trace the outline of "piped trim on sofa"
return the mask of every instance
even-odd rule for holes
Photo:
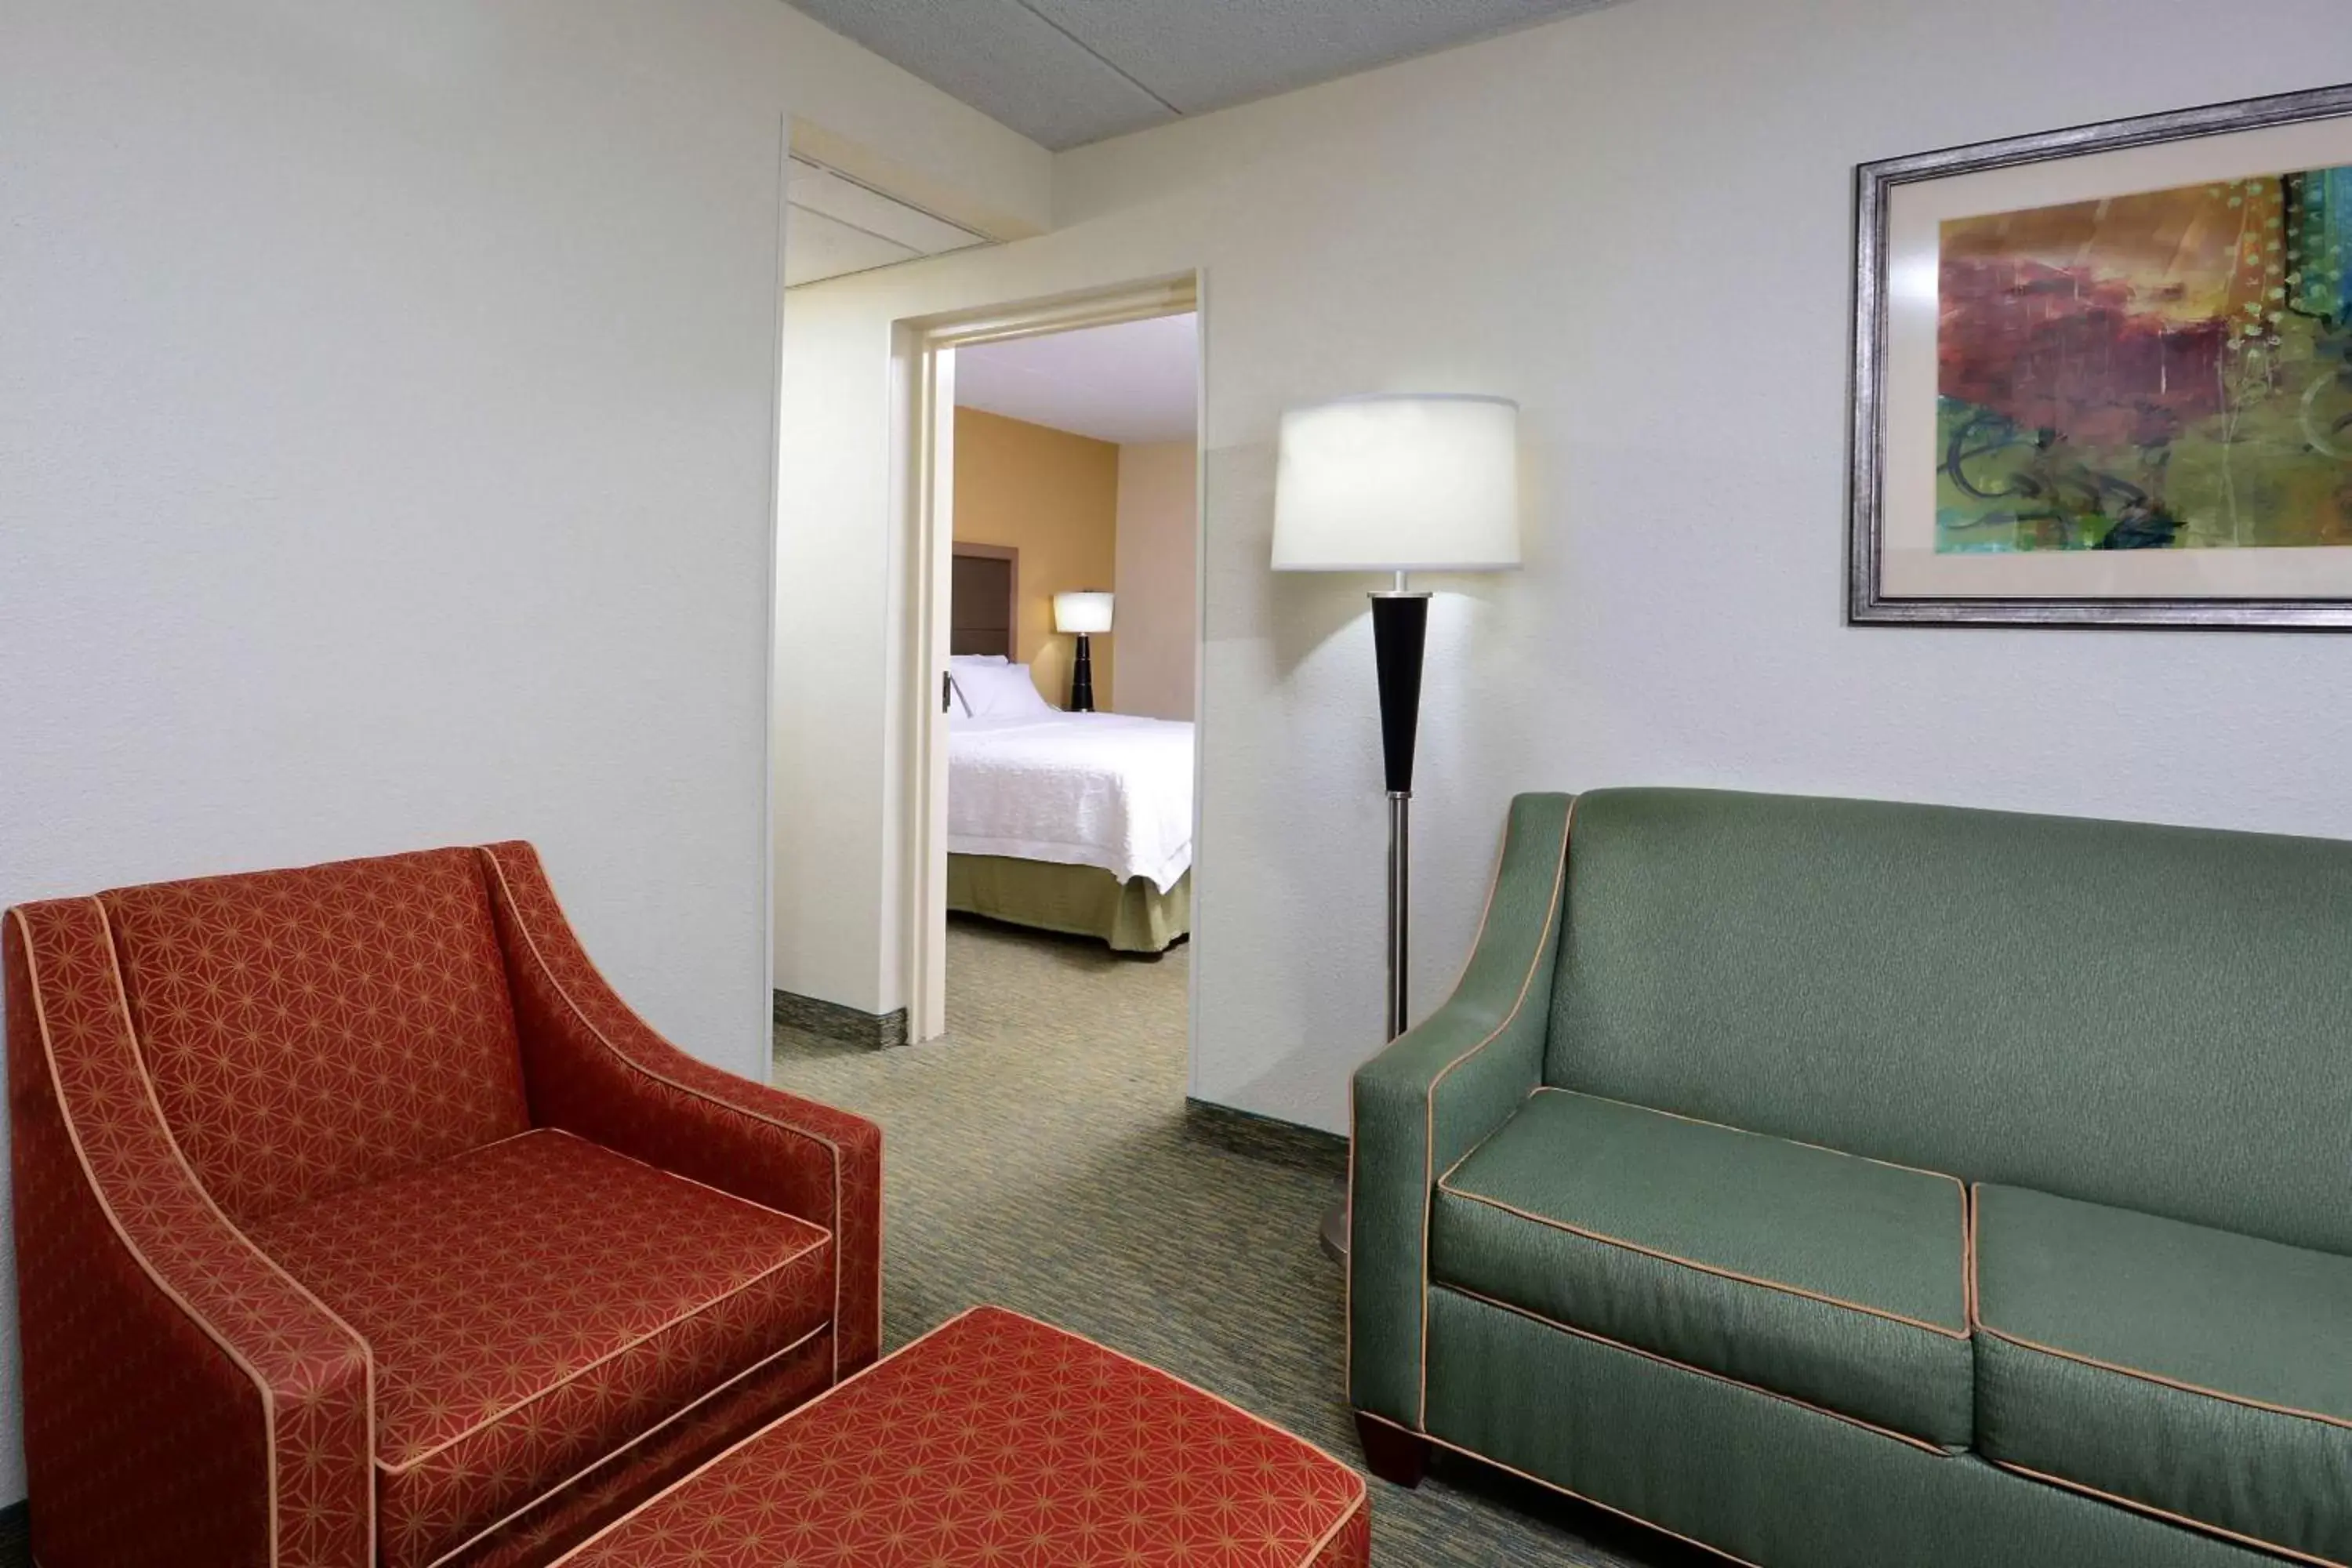
[[[2273,1415],[2352,1430],[2352,1422],[2342,1417],[2268,1402],[2171,1378],[2044,1344],[1980,1322],[1976,1326],[1982,1333],[2012,1346],[2147,1384]]]
[[[1352,1206],[1356,1183],[1356,1141],[1351,1132],[1356,1124],[1355,1083],[1351,1074],[1349,1085],[1349,1137],[1346,1184],[1349,1205],[1349,1244],[1343,1258],[1343,1342],[1342,1387],[1352,1387],[1353,1294],[1353,1265],[1356,1254],[1352,1237]],[[1486,933],[1506,862],[1508,838],[1497,847],[1477,925],[1454,981],[1457,990]]]
[[[1556,947],[1574,817],[1580,797],[1570,797],[1564,815],[1549,907],[1512,1006],[1495,1028],[1475,1044],[1451,1060],[1432,1078],[1425,1097],[1423,1184],[1427,1184],[1423,1197],[1420,1245],[1421,1300],[1417,1413],[1422,1426],[1426,1426],[1431,1226],[1435,1190],[1435,1110],[1438,1094],[1448,1075],[1484,1050],[1512,1027],[1523,1009],[1546,950]],[[1502,868],[1498,861],[1496,881],[1489,890],[1489,910]],[[1485,918],[1482,914],[1480,938],[1484,936]],[[1478,947],[1475,941],[1470,952],[1474,957]]]
[[[271,1381],[213,1321],[172,1284],[131,1234],[91,1163],[58,1060],[34,928],[21,907],[6,911],[17,929],[49,1092],[86,1187],[116,1239],[142,1274],[254,1386],[261,1410],[268,1507],[268,1563],[274,1568],[280,1563],[282,1492],[277,1399]],[[222,1210],[195,1174],[165,1119],[142,1052],[135,1048],[136,1035],[121,978],[120,952],[103,900],[93,896],[86,900],[96,913],[110,983],[110,1005],[134,1047],[131,1053],[148,1104],[172,1158],[203,1205],[251,1254],[351,1339],[362,1354],[367,1446],[372,1457],[375,1445],[375,1361],[369,1342],[264,1251]],[[367,1502],[368,1550],[372,1561],[377,1550],[378,1526],[373,1487]]]
[[[2352,1568],[2339,1560],[2319,1557],[2134,1500],[2005,1460],[1990,1459],[1987,1462],[2017,1475],[2192,1531],[2321,1568]]]
[[[1745,1568],[1761,1568],[1757,1564],[1697,1539],[1684,1534],[1626,1510],[1604,1502],[1458,1444],[1422,1432],[1415,1432],[1390,1419],[1359,1409],[1354,1412],[1360,1418],[1368,1419],[1414,1436],[1549,1490],[1665,1536]]]
[[[1449,1184],[1459,1162],[1437,1184],[1437,1191],[1505,1212],[1523,1219],[1587,1239],[1734,1282],[1783,1293],[1819,1303],[1867,1315],[1963,1342],[1970,1337],[1969,1320],[1973,1258],[1972,1212],[1968,1185],[1952,1176],[1901,1166],[1891,1167],[1953,1182],[1961,1198],[1963,1326],[1956,1329],[1798,1286],[1705,1263],[1520,1208],[1501,1200]],[[1654,1113],[1711,1128],[1722,1125],[1662,1111]],[[1533,1092],[1572,1092],[1545,1085]],[[1632,1107],[1648,1111],[1648,1107]],[[1871,1162],[1884,1165],[1888,1162]]]
[[[1964,1223],[1966,1233],[1964,1260],[1964,1310],[1971,1335],[1978,1326],[1978,1208],[1974,1184],[1968,1184],[1963,1189]]]
[[[377,1455],[374,1466],[385,1475],[404,1475],[413,1471],[457,1445],[498,1426],[522,1411],[666,1333],[689,1322],[766,1280],[820,1248],[835,1244],[834,1233],[826,1229],[821,1239],[812,1242],[747,1278],[734,1287],[685,1310],[525,1395],[463,1430],[394,1462]],[[833,1326],[830,1317],[784,1348],[789,1350]],[[588,1142],[561,1128],[536,1128],[522,1136],[543,1133]],[[780,1212],[727,1193],[728,1197],[767,1214]],[[804,1226],[813,1223],[796,1216],[783,1215]],[[762,1363],[781,1353],[781,1350],[761,1359]]]
[[[1978,1317],[1978,1293],[1975,1282],[1976,1256],[1972,1247],[1969,1257],[1970,1279],[1969,1297],[1972,1326],[1986,1334],[2017,1347],[2114,1374],[2265,1413],[2311,1421],[2352,1431],[2352,1419],[2260,1400],[2215,1389],[2044,1344],[1997,1328]]]
[[[1583,1090],[1546,1084],[1532,1091],[1573,1094],[1579,1098],[1618,1106],[1698,1126],[1771,1141],[1913,1174],[1927,1176],[1952,1183],[1966,1192],[1967,1183],[1950,1173],[1843,1150],[1827,1145],[1664,1110],[1657,1107]]]
[[[767,1125],[824,1149],[832,1161],[833,1223],[825,1227],[835,1242],[835,1309],[828,1321],[834,1325],[835,1377],[838,1380],[842,1289],[845,1270],[840,1245],[844,1200],[842,1151],[837,1143],[810,1130],[731,1102],[660,1073],[614,1043],[576,1000],[541,949],[494,846],[482,846],[477,851],[488,864],[509,909],[514,911],[512,924],[546,981],[583,1030],[622,1066],[676,1092]],[[578,955],[599,982],[611,984],[583,949]],[[881,1255],[884,1218],[877,1212],[876,1253]],[[875,1292],[877,1335],[881,1312],[880,1291]]]
[[[1955,1451],[1927,1439],[1893,1430],[1847,1414],[1582,1329],[1457,1285],[1448,1284],[1444,1288],[1458,1296],[1511,1313],[1562,1333],[1805,1410],[1906,1445],[1940,1458],[1950,1458]]]
[[[1155,1374],[1179,1383],[1194,1395],[1301,1446],[1350,1476],[1357,1485],[1356,1503],[1302,1559],[1298,1568],[1307,1568],[1356,1511],[1369,1507],[1370,1489],[1359,1468],[1341,1460],[1316,1444],[1242,1406],[1152,1364],[1055,1324],[1008,1308],[984,1303],[965,1309],[929,1331],[733,1442],[663,1489],[674,1493],[786,1422],[798,1419],[956,1323],[980,1313],[992,1313],[1019,1320],[1079,1342]],[[594,1544],[632,1520],[635,1510],[579,1542],[548,1564],[548,1568],[562,1568]]]
[[[425,1568],[444,1568],[532,1511],[691,1415],[697,1410],[808,1346],[818,1336],[830,1333],[833,1325],[828,1321],[765,1356],[697,1397],[651,1426],[531,1498],[429,1563]]]
[[[1969,1337],[1966,1331],[1958,1331],[1898,1313],[1814,1291],[1800,1287],[1704,1263],[1545,1216],[1485,1195],[1440,1184],[1439,1192],[1502,1211],[1520,1218],[1587,1239],[1729,1281],[1779,1292],[1834,1308],[1856,1312],[1963,1342]]]

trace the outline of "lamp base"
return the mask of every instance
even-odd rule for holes
[[[1076,712],[1094,712],[1095,707],[1089,635],[1080,633],[1076,635],[1076,647],[1073,668],[1071,695],[1067,710]]]

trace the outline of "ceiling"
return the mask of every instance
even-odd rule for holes
[[[1613,0],[792,0],[796,8],[1050,149],[1058,150],[1334,78],[1545,20],[1601,7]]]
[[[955,355],[956,404],[1120,444],[1190,440],[1195,436],[1198,369],[1197,316],[1188,313],[960,349]]]
[[[990,242],[984,237],[796,154],[791,159],[786,195],[785,284],[789,287]]]

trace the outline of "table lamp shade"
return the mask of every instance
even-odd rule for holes
[[[1486,571],[1517,567],[1520,563],[1517,461],[1517,404],[1506,398],[1462,395],[1376,395],[1291,410],[1281,420],[1272,564],[1276,570],[1366,571]]]
[[[1054,595],[1054,609],[1056,632],[1064,634],[1107,634],[1112,629],[1113,593],[1101,591],[1069,591]]]

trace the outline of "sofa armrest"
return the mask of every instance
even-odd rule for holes
[[[1473,952],[1450,1000],[1358,1070],[1352,1082],[1349,1186],[1349,1387],[1353,1406],[1416,1430],[1423,1428],[1428,1225],[1433,1189],[1445,1172],[1512,1115],[1541,1081],[1555,963],[1573,799],[1559,795],[1523,795],[1513,801],[1501,857]]]
[[[517,840],[481,849],[512,993],[533,1121],[562,1128],[661,1168],[820,1225],[834,1235],[835,1377],[845,1376],[877,1358],[880,1341],[881,1131],[866,1119],[746,1079],[689,1057],[637,1016],[594,966],[559,907],[536,850]]]
[[[33,903],[9,911],[0,946],[5,969],[26,1437],[35,1552],[49,1562],[216,1568],[371,1568],[375,1562],[372,1361],[366,1342],[262,1252],[205,1194],[163,1120],[135,1038],[106,915],[95,899]]]

